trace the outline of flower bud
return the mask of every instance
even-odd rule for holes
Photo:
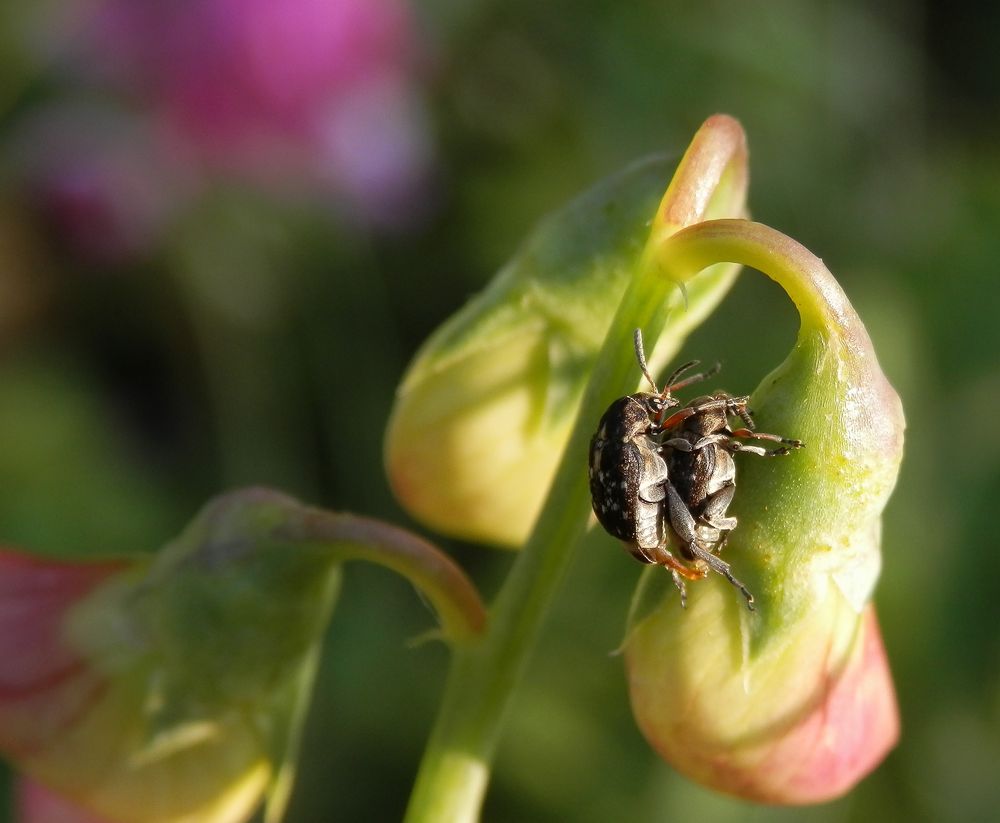
[[[640,261],[650,229],[661,238],[706,217],[742,216],[746,192],[746,150],[743,130],[734,119],[719,114],[705,122],[677,167],[665,196],[661,193],[675,163],[660,157],[644,160],[595,187],[543,222],[487,288],[428,339],[411,364],[399,390],[386,437],[386,466],[394,492],[411,514],[438,531],[468,539],[520,547],[534,524],[568,439],[585,386],[618,304]],[[678,317],[650,357],[654,369],[675,354],[686,334],[710,312],[732,283],[738,268],[727,265],[703,276],[686,291],[671,295]]]
[[[818,802],[843,794],[880,762],[899,736],[895,698],[871,597],[880,568],[880,515],[894,485],[902,454],[903,416],[899,400],[878,365],[868,334],[841,290],[820,260],[778,232],[743,221],[718,221],[690,229],[663,244],[662,254],[696,268],[723,258],[754,266],[779,282],[800,309],[801,325],[796,345],[784,363],[760,384],[750,403],[759,429],[803,440],[806,447],[774,461],[738,455],[737,488],[729,512],[739,519],[725,547],[725,558],[756,597],[757,611],[748,612],[725,580],[717,576],[690,585],[687,610],[683,610],[666,574],[655,568],[646,573],[633,607],[625,648],[632,705],[639,726],[655,748],[681,772],[712,788],[759,802],[796,804]]]
[[[337,572],[330,562],[281,548],[267,532],[283,501],[257,499],[228,500],[209,509],[157,559],[95,565],[40,561],[15,553],[4,554],[0,611],[3,676],[11,681],[0,693],[0,746],[26,773],[88,811],[112,821],[244,821],[291,761],[320,637],[336,592]]]
[[[308,508],[279,493],[253,489],[226,495],[209,504],[177,539],[154,557],[92,564],[42,560],[11,551],[0,551],[0,748],[24,773],[86,813],[108,821],[236,823],[247,819],[266,796],[266,821],[277,821],[287,800],[319,648],[339,586],[341,562],[355,558],[379,562],[409,577],[437,608],[446,633],[455,641],[482,628],[483,612],[475,593],[448,558],[419,539],[375,521]]]

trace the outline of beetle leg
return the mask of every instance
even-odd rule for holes
[[[674,413],[665,419],[656,424],[659,430],[664,431],[673,428],[686,419],[698,413],[697,408],[685,407]]]
[[[735,483],[730,480],[720,489],[707,497],[701,511],[700,520],[707,525],[721,531],[731,531],[736,527],[738,520],[734,517],[726,517],[726,511],[732,500],[735,493]]]
[[[764,439],[791,445],[797,448],[804,445],[801,441],[794,439],[786,438],[776,435],[749,429],[737,429],[730,432],[734,436],[744,438]]]
[[[642,464],[640,477],[644,479],[637,491],[639,499],[648,503],[658,503],[667,496],[663,487],[668,477],[668,469],[665,459],[651,447],[641,450]]]
[[[668,482],[665,485],[667,493],[667,514],[671,526],[686,546],[697,541],[695,519],[672,484]]]
[[[663,566],[671,571],[676,580],[677,576],[693,581],[703,579],[707,575],[707,571],[692,568],[684,564],[667,549],[665,545],[661,544],[655,548],[647,550],[652,562]]]
[[[685,406],[664,419],[660,420],[657,424],[659,431],[665,431],[673,428],[688,418],[698,414],[721,409],[728,409],[732,398],[723,397],[706,401],[694,406]]]
[[[662,465],[662,471],[652,475],[648,481],[639,486],[637,493],[639,500],[646,503],[659,503],[665,499],[666,495],[665,487],[667,480],[667,470],[665,461],[657,455],[656,456]]]
[[[791,449],[786,447],[772,450],[768,450],[758,446],[752,446],[733,441],[723,447],[732,452],[748,453],[763,457],[773,457],[782,456],[790,453]]]
[[[805,444],[799,440],[781,437],[777,435],[754,431],[749,429],[737,429],[731,432],[732,437],[765,440],[784,444],[782,448],[768,450],[758,447],[745,446],[745,444],[731,443],[737,447],[733,451],[749,451],[758,455],[771,457],[784,455],[794,449],[803,448]]]
[[[705,549],[698,542],[695,527],[695,520],[672,485],[668,483],[667,488],[669,513],[671,524],[678,535],[685,542],[687,551],[694,558],[702,561],[710,568],[723,576],[745,596],[749,610],[754,610],[754,598],[745,585],[734,576],[729,565],[716,555]]]
[[[684,438],[672,438],[661,445],[670,447],[680,451],[689,452],[697,451],[715,443],[723,443],[729,440],[729,435],[723,433],[719,433],[704,436],[693,444]]]
[[[749,610],[755,610],[754,597],[742,582],[735,578],[728,563],[722,560],[716,555],[706,550],[695,542],[689,546],[689,550],[700,560],[707,564],[710,568],[723,576],[744,595]]]
[[[690,580],[701,580],[707,575],[707,570],[699,569],[694,569],[688,566],[670,552],[667,540],[663,539],[654,547],[644,546],[641,550],[650,562],[663,566],[671,571],[676,581],[677,576]],[[669,496],[668,502],[672,502],[676,498],[679,502],[679,498],[669,482],[664,482],[661,488],[665,488]]]

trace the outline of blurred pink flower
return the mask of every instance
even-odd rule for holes
[[[163,699],[165,677],[132,615],[120,609],[115,597],[149,565],[144,561],[88,563],[50,560],[0,548],[0,750],[24,776],[17,798],[21,823],[100,823],[105,820],[135,823],[198,820],[207,823],[237,823],[248,818],[265,792],[270,771],[261,750],[267,744],[217,717],[215,727],[206,716],[202,727],[218,733],[184,737],[183,721],[173,728],[158,723],[156,699]],[[89,634],[107,646],[101,650],[87,649],[83,636]],[[142,596],[123,595],[133,607]]]
[[[29,779],[22,779],[18,783],[17,790],[16,823],[109,823],[105,820],[81,809],[38,783]]]
[[[166,167],[167,160],[158,151],[147,125],[140,119],[99,106],[59,105],[35,113],[23,124],[14,139],[27,196],[60,241],[85,260],[100,263],[123,263],[148,253],[162,237],[173,211],[186,197],[193,181],[185,178],[183,168]]]
[[[342,195],[367,218],[394,220],[400,205],[413,207],[430,163],[430,149],[425,120],[413,80],[418,58],[414,26],[405,4],[395,0],[103,0],[92,19],[88,39],[103,76],[127,88],[151,106],[172,152],[204,167],[285,188],[317,189]]]
[[[73,650],[65,635],[65,621],[70,610],[93,590],[124,568],[122,563],[66,564],[0,549],[0,662],[0,750],[17,757],[31,757],[48,747],[100,697],[107,679],[85,663],[81,656]]]

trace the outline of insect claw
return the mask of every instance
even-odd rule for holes
[[[681,608],[686,609],[687,595],[686,585],[681,577],[676,570],[671,570],[673,581],[679,592]]]

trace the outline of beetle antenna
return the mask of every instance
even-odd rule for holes
[[[652,387],[654,393],[659,394],[660,392],[650,374],[648,368],[644,352],[641,328],[636,328],[634,332],[634,343],[636,356],[641,370],[643,374]]]
[[[717,374],[721,370],[721,366],[718,362],[705,372],[692,375],[684,379],[677,382],[673,382],[685,371],[699,364],[700,361],[696,360],[682,366],[674,372],[669,379],[667,387],[665,387],[664,392],[679,390],[695,383],[709,379]]]
[[[669,377],[663,390],[663,393],[666,397],[671,391],[682,388],[694,382],[704,379],[708,375],[695,375],[682,381],[677,380],[683,373],[700,364],[700,360],[693,360],[679,366]]]

